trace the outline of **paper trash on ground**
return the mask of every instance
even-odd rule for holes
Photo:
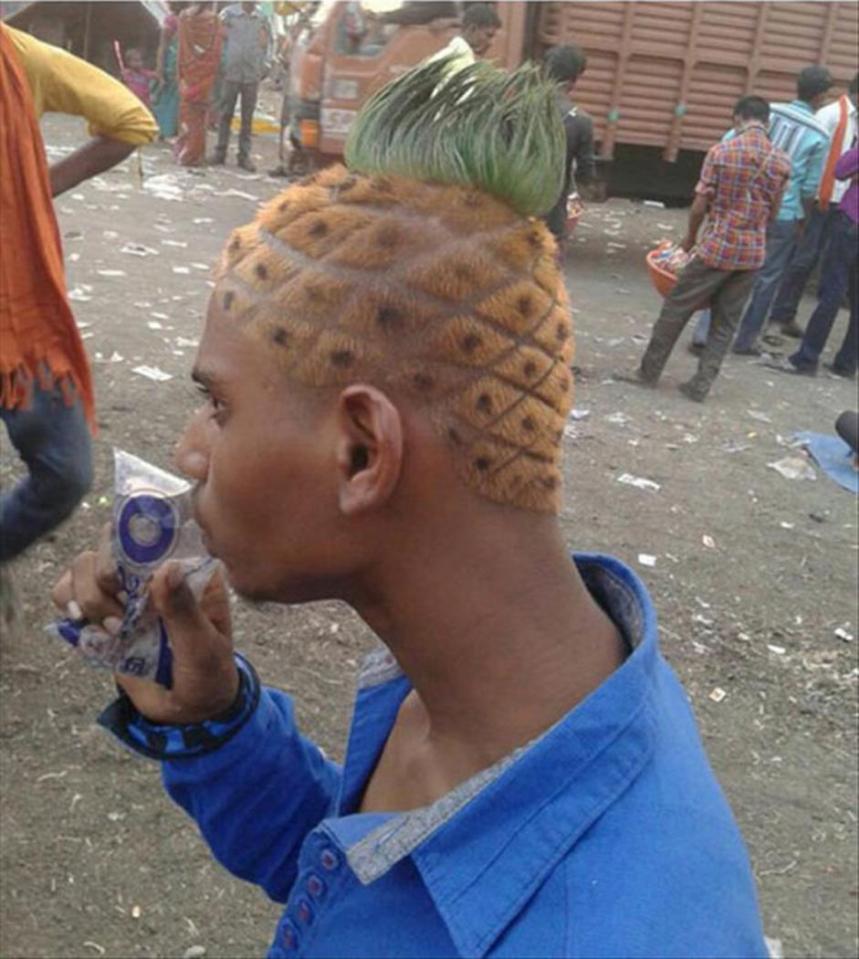
[[[642,566],[651,567],[655,567],[657,559],[657,557],[650,554],[640,553],[638,556],[638,561]]]
[[[630,485],[643,490],[659,491],[661,488],[660,484],[652,480],[642,477],[638,477],[628,473],[624,473],[617,477],[617,481],[626,485]]]
[[[817,476],[816,472],[809,462],[803,458],[795,457],[787,457],[767,464],[768,468],[773,469],[786,479],[795,480],[816,480]]]
[[[167,373],[157,367],[152,367],[145,365],[137,366],[131,371],[155,382],[163,382],[173,379],[172,374]]]

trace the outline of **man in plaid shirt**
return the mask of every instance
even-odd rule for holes
[[[681,332],[696,310],[710,303],[713,318],[696,375],[679,388],[688,398],[702,402],[711,388],[733,338],[756,273],[765,260],[767,225],[777,216],[792,167],[788,156],[771,144],[767,132],[769,109],[767,101],[754,95],[739,99],[734,110],[734,125],[738,135],[711,148],[706,157],[690,213],[688,232],[681,246],[694,254],[666,299],[639,367],[630,378],[635,382],[654,387]],[[696,238],[706,216],[708,221],[696,248]]]

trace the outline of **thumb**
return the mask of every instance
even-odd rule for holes
[[[156,572],[150,585],[150,595],[155,609],[164,622],[174,654],[179,659],[199,659],[208,658],[222,650],[223,639],[202,610],[187,582],[185,572],[179,562],[172,561]]]

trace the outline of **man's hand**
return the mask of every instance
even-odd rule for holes
[[[135,148],[132,144],[102,136],[97,136],[71,154],[51,166],[49,170],[52,196],[55,197],[72,188],[81,182],[109,169],[119,163],[132,153]]]
[[[214,576],[199,603],[185,581],[180,563],[169,562],[155,573],[149,587],[151,601],[164,622],[173,654],[171,690],[139,678],[116,674],[116,681],[127,693],[140,713],[153,722],[165,724],[197,723],[214,717],[231,707],[238,693],[239,677],[234,661],[228,593],[220,571]],[[79,555],[54,587],[52,599],[66,615],[74,602],[87,620],[113,634],[118,632],[123,611],[119,580],[110,545],[110,528],[105,528],[98,553],[89,551]]]

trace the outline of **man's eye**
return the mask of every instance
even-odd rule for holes
[[[223,413],[225,409],[225,405],[222,401],[212,394],[210,390],[206,387],[198,384],[197,388],[198,392],[203,398],[205,402],[211,409],[211,414],[213,418],[217,417]]]

